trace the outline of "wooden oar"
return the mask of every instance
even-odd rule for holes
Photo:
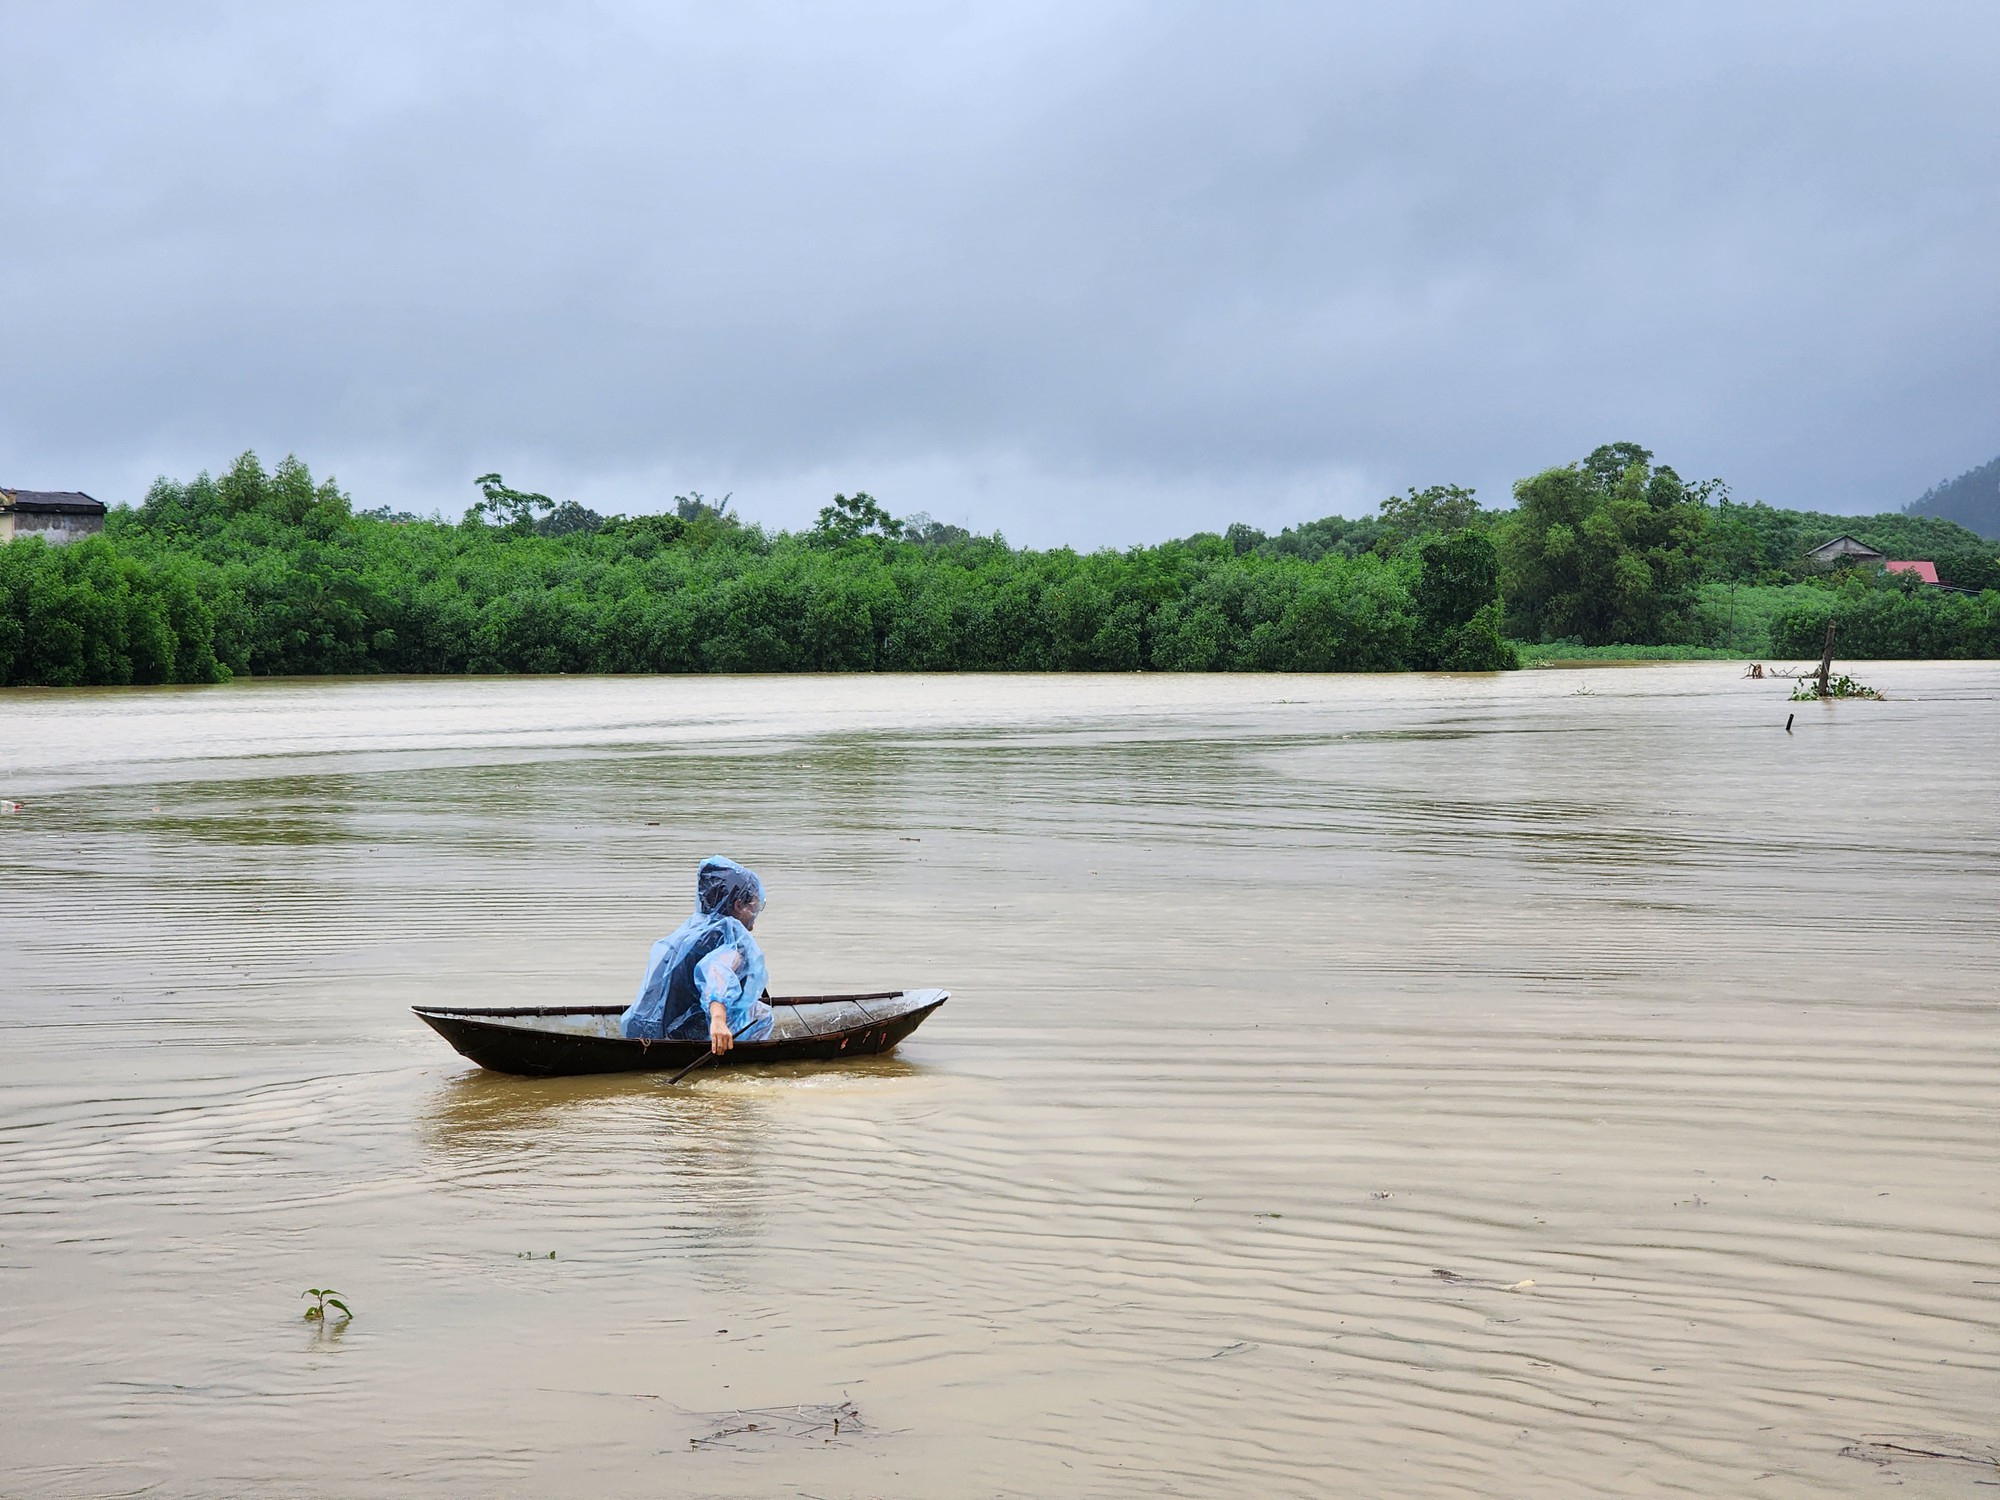
[[[678,1083],[689,1074],[707,1063],[715,1054],[711,1045],[710,1050],[704,1052],[670,1078],[666,1086],[672,1086]],[[768,1004],[772,1001],[767,988],[761,998]],[[735,1035],[732,1030],[732,1043]]]
[[[711,1046],[708,1050],[703,1051],[696,1059],[681,1069],[668,1080],[668,1087],[677,1084],[689,1074],[708,1062],[716,1055]]]

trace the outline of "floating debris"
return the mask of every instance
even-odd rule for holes
[[[1447,1284],[1479,1287],[1516,1292],[1532,1290],[1537,1285],[1533,1279],[1525,1279],[1511,1284],[1499,1282],[1495,1279],[1470,1277],[1444,1268],[1433,1268],[1432,1275]]]
[[[692,1448],[726,1447],[738,1449],[770,1444],[823,1443],[869,1435],[870,1430],[852,1402],[828,1403],[698,1414],[702,1422],[715,1424],[713,1430],[689,1440]]]
[[[1969,1464],[2000,1470],[2000,1447],[1986,1441],[1941,1435],[1911,1434],[1866,1437],[1839,1450],[1840,1456],[1858,1459],[1883,1466],[1910,1458],[1920,1458]]]

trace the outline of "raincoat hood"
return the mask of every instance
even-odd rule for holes
[[[763,884],[754,872],[727,857],[715,856],[704,860],[697,871],[697,912],[704,915],[731,915],[736,905],[746,899],[761,910],[766,900]]]

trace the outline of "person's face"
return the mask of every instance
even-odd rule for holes
[[[733,916],[747,929],[753,929],[761,910],[761,904],[750,898],[738,901],[733,910]]]

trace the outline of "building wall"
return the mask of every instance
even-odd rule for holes
[[[1885,560],[1885,555],[1862,544],[1851,542],[1844,538],[1807,551],[1806,558],[1812,565],[1823,568],[1847,565],[1858,562],[1880,562]]]
[[[20,536],[38,535],[52,545],[61,545],[102,531],[105,523],[102,516],[11,511],[0,514],[0,542],[6,542]]]

